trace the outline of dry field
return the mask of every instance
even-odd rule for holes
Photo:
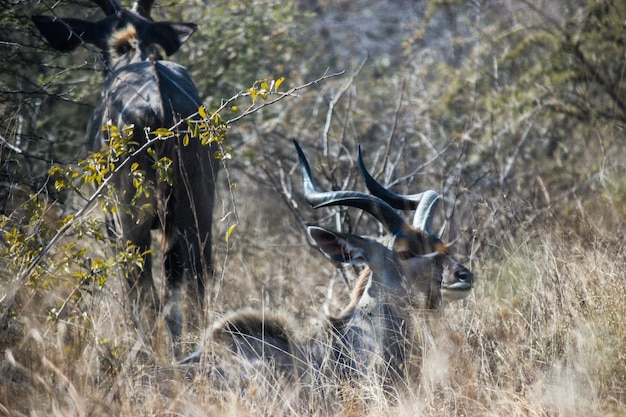
[[[124,416],[246,416],[317,415],[344,416],[623,416],[626,411],[626,249],[623,236],[585,225],[594,241],[582,240],[578,234],[548,223],[528,229],[522,237],[464,262],[477,276],[477,288],[468,300],[449,305],[442,313],[431,317],[422,312],[414,312],[415,344],[412,376],[393,393],[385,393],[374,379],[343,387],[339,397],[315,393],[299,398],[293,386],[283,386],[260,375],[248,379],[245,388],[218,386],[205,372],[172,366],[165,337],[157,342],[157,352],[146,349],[123,313],[125,298],[113,281],[76,305],[54,324],[45,318],[46,311],[68,295],[61,284],[53,294],[22,296],[19,302],[20,314],[5,333],[0,390],[0,414],[10,416],[32,415],[81,416],[109,415]],[[212,322],[224,313],[243,306],[287,312],[303,337],[314,332],[325,312],[336,313],[349,294],[339,272],[306,242],[288,220],[276,225],[275,213],[260,215],[259,207],[242,206],[239,211],[240,227],[228,248],[217,238],[217,276],[207,321]],[[191,351],[204,332],[188,330],[184,348]]]

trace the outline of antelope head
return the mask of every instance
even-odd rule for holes
[[[174,54],[196,29],[196,25],[191,23],[157,22],[153,21],[150,15],[153,0],[137,0],[130,10],[125,9],[115,0],[93,0],[106,14],[105,18],[97,22],[91,22],[74,18],[60,18],[45,16],[33,16],[32,20],[51,47],[61,51],[72,51],[82,44],[87,43],[93,44],[103,52],[107,71],[117,65],[126,65],[133,62],[162,59],[159,47],[168,55]]]
[[[359,150],[358,161],[361,172],[372,195],[353,191],[318,192],[314,184],[309,165],[300,147],[295,143],[301,166],[305,199],[315,208],[334,206],[346,206],[358,208],[375,217],[391,235],[390,244],[386,245],[374,239],[334,231],[314,226],[308,228],[309,235],[325,255],[336,262],[351,264],[364,262],[369,268],[362,276],[357,285],[351,305],[345,311],[364,305],[371,305],[375,300],[383,301],[393,297],[393,304],[406,304],[434,310],[443,303],[466,298],[473,287],[473,274],[451,256],[449,249],[432,230],[432,217],[440,198],[438,194],[431,190],[416,195],[400,195],[391,192],[374,180],[365,167]],[[406,223],[396,209],[415,210],[413,225]]]

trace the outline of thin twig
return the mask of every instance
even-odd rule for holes
[[[324,158],[328,156],[328,135],[332,119],[333,109],[336,104],[347,90],[366,63],[367,57],[361,61],[356,70],[349,78],[340,89],[332,98],[329,103],[329,106],[327,112],[325,124],[324,128],[322,132],[323,154]]]
[[[386,142],[387,144],[383,158],[382,165],[380,170],[380,174],[384,173],[386,169],[390,154],[393,140],[393,136],[396,130],[399,118],[405,86],[405,82],[403,79],[397,104],[394,114],[394,118],[392,126],[388,138]],[[389,178],[385,178],[385,182],[387,182]],[[391,171],[396,167],[394,166]]]
[[[318,84],[323,81],[338,76],[343,75],[346,71],[342,71],[330,74],[326,74],[315,80],[310,82],[293,88],[284,93],[273,93],[279,96],[269,101],[264,102],[260,105],[249,109],[240,115],[229,120],[225,123],[231,124],[243,118],[279,101],[288,96],[294,96],[297,91],[307,88],[315,84]],[[223,110],[226,106],[238,98],[251,95],[249,93],[245,92],[237,95],[221,105],[219,109],[214,113],[216,114]]]

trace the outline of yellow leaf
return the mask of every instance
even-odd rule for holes
[[[168,129],[164,128],[159,128],[151,132],[152,133],[155,135],[162,136],[169,136],[173,135],[173,132]]]
[[[198,109],[198,114],[203,118],[207,118],[207,114],[204,105],[201,105]]]
[[[269,88],[266,82],[264,81],[262,82],[261,83],[261,87],[262,89],[267,91],[268,89],[269,91]]]
[[[238,110],[238,106],[232,106],[231,109],[233,112],[238,112],[239,108]]]
[[[190,135],[186,134],[183,139],[183,146],[188,146],[189,144],[189,136]]]
[[[278,90],[280,86],[283,82],[285,79],[285,77],[282,77],[277,80],[276,79],[275,86],[275,91],[279,91]]]
[[[234,230],[237,226],[237,223],[236,223],[229,227],[229,228],[226,234],[225,239],[226,243],[228,243],[230,237]]]

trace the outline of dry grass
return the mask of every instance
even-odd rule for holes
[[[449,416],[618,416],[626,413],[626,312],[625,249],[623,241],[581,243],[557,232],[541,233],[537,229],[516,246],[501,248],[499,260],[476,259],[473,268],[480,280],[472,299],[448,306],[441,317],[423,317],[416,313],[416,353],[412,359],[419,372],[389,397],[374,380],[355,386],[343,387],[341,399],[316,393],[298,398],[293,386],[285,387],[260,375],[247,381],[246,388],[217,388],[214,380],[204,373],[188,372],[170,366],[167,352],[145,352],[124,316],[120,296],[109,287],[78,316],[49,329],[40,318],[39,302],[23,303],[19,332],[25,337],[4,352],[0,390],[0,412],[6,415],[108,415],[131,416],[171,415],[200,416],[242,415]],[[212,316],[242,305],[290,310],[303,329],[313,327],[325,300],[332,265],[327,265],[305,245],[275,246],[271,239],[249,236],[256,244],[229,255],[222,287],[211,308]],[[344,290],[335,292],[331,310],[345,298]],[[156,364],[138,365],[153,357]]]

